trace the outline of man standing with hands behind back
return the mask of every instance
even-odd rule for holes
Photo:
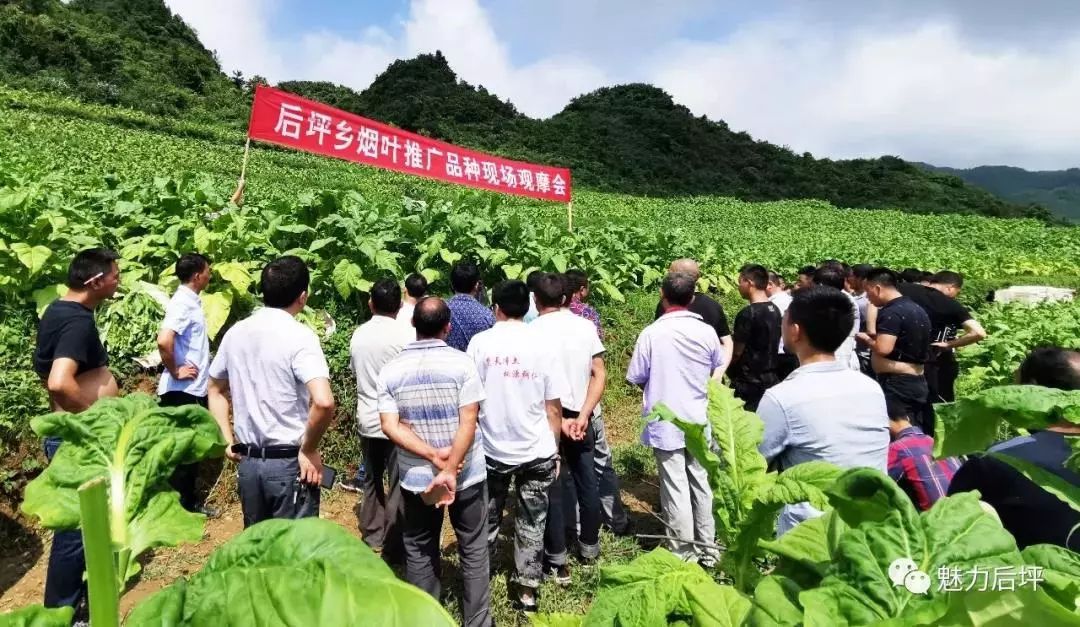
[[[209,406],[227,443],[226,456],[239,463],[238,484],[245,528],[271,518],[291,519],[318,516],[323,465],[317,445],[334,417],[335,403],[329,380],[329,369],[316,333],[295,319],[308,300],[309,272],[301,258],[286,255],[271,262],[261,272],[260,286],[265,306],[232,327],[226,334],[210,367]],[[229,423],[230,402],[226,394],[231,390],[234,424]]]
[[[399,448],[397,456],[404,513],[403,534],[407,581],[439,600],[441,589],[440,539],[445,505],[457,539],[463,585],[463,624],[467,627],[486,627],[492,624],[490,613],[489,550],[487,532],[486,463],[482,436],[477,429],[480,402],[485,400],[485,388],[472,358],[446,344],[452,329],[450,307],[440,298],[429,297],[417,302],[412,319],[417,337],[381,369],[378,380],[378,406],[383,433]]]
[[[112,298],[118,288],[120,276],[116,253],[110,250],[95,248],[82,251],[75,256],[68,269],[67,294],[49,305],[41,317],[38,329],[36,350],[33,355],[33,367],[48,389],[51,410],[79,413],[87,409],[100,398],[118,396],[117,383],[108,368],[108,356],[98,334],[93,312],[104,301]],[[77,607],[85,599],[86,589],[83,579],[85,561],[81,532],[77,530],[55,531],[51,550],[45,584],[44,605],[51,608],[64,606]],[[62,442],[59,438],[51,437],[44,441],[45,454],[51,461]]]
[[[176,275],[181,284],[177,289],[165,310],[165,315],[157,339],[158,350],[164,367],[158,386],[159,404],[165,408],[195,404],[207,408],[208,374],[210,358],[206,321],[199,294],[208,286],[211,276],[210,260],[199,253],[186,253],[178,260],[175,267]],[[179,492],[182,506],[189,511],[200,512],[215,518],[219,512],[208,509],[198,502],[196,491],[199,463],[178,465],[169,483]]]

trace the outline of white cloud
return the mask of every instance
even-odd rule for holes
[[[272,39],[269,25],[275,10],[275,0],[232,0],[224,5],[216,0],[167,0],[168,5],[191,25],[207,47],[216,50],[225,71],[240,69],[246,75],[260,74],[275,82],[292,79],[333,81],[361,91],[395,59],[441,50],[461,79],[484,86],[503,99],[510,99],[522,112],[535,117],[547,117],[561,110],[571,98],[604,85],[607,80],[603,72],[583,59],[566,55],[548,56],[528,64],[514,65],[505,43],[499,40],[485,9],[475,0],[413,0],[401,37],[395,38],[376,26],[360,30],[353,39],[325,30],[301,33],[289,40]]]
[[[286,38],[271,35],[279,0],[167,0],[168,5],[194,27],[207,47],[217,50],[224,69],[264,75],[274,81],[293,79],[329,80],[362,90],[393,60],[440,49],[461,78],[513,102],[522,112],[535,117],[551,116],[575,96],[615,82],[647,81],[665,88],[680,104],[765,140],[834,158],[896,154],[905,158],[955,166],[1002,163],[1031,168],[1060,168],[1080,165],[1080,36],[1045,37],[1036,44],[972,36],[954,15],[901,13],[892,21],[868,15],[828,18],[807,9],[827,6],[814,0],[804,0],[803,10],[760,14],[728,26],[726,34],[707,40],[670,40],[677,25],[652,19],[667,41],[632,36],[642,28],[643,19],[615,18],[602,40],[627,53],[557,43],[567,34],[552,31],[549,51],[516,61],[507,33],[534,42],[544,38],[522,36],[522,25],[506,26],[505,14],[497,23],[479,0],[413,0],[396,36],[380,28],[357,26],[355,35],[343,36],[341,28],[297,33]],[[618,3],[596,0],[581,9],[591,15],[600,7],[651,14],[637,2]],[[681,0],[679,14],[700,8],[697,0]],[[533,27],[549,32],[551,21]],[[1043,32],[1034,25],[1025,26],[1025,32]],[[877,0],[886,9],[891,0]]]
[[[958,166],[1005,163],[1032,168],[1056,168],[1080,165],[1080,116],[1075,114],[1080,95],[1080,39],[1037,52],[1017,48],[992,50],[968,45],[949,24],[927,24],[907,32],[856,31],[827,38],[801,24],[771,24],[746,27],[722,43],[676,43],[656,55],[647,77],[699,114],[726,121],[735,129],[746,129],[755,137],[790,146],[796,151],[837,158],[896,154],[908,159]]]

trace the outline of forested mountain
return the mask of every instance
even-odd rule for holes
[[[921,167],[937,172],[957,176],[970,184],[984,189],[1008,201],[1023,204],[1033,203],[1046,207],[1056,214],[1074,222],[1080,223],[1080,168],[1055,171],[1032,171],[1010,166],[981,166],[969,169],[958,169],[919,163]]]
[[[610,87],[574,98],[560,113],[544,121],[528,118],[484,88],[459,81],[444,55],[437,53],[394,62],[362,92],[326,82],[289,81],[279,84],[284,89],[417,132],[520,159],[535,160],[571,167],[577,184],[603,190],[656,196],[702,194],[726,195],[751,200],[818,197],[846,207],[899,208],[914,212],[954,213],[1051,218],[1048,211],[1023,199],[1009,203],[950,174],[931,172],[894,157],[836,161],[793,152],[729,128],[726,123],[694,115],[660,89],[643,83]],[[12,86],[64,93],[91,102],[127,106],[160,115],[243,128],[247,120],[252,84],[264,79],[224,73],[215,55],[203,46],[195,32],[158,0],[0,0],[0,81]]]

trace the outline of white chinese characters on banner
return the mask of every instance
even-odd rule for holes
[[[274,120],[272,134],[291,140],[288,145],[298,144],[319,147],[324,154],[348,151],[353,155],[352,160],[383,167],[397,166],[446,180],[457,180],[464,183],[475,183],[492,189],[517,190],[533,194],[568,197],[569,182],[558,172],[547,172],[530,165],[506,161],[496,158],[485,159],[480,153],[464,154],[453,147],[423,138],[412,139],[409,133],[398,134],[394,129],[379,129],[375,123],[332,112],[325,112],[301,103],[280,102],[276,104],[276,119],[272,109],[266,117],[266,131]]]
[[[308,120],[308,127],[306,133],[307,136],[317,135],[317,141],[321,147],[324,141],[324,137],[331,132],[332,117],[318,112],[311,111]]]
[[[303,119],[301,106],[282,103],[279,110],[279,116],[274,131],[283,136],[291,138],[299,141],[301,125]]]
[[[377,159],[379,155],[379,133],[377,129],[361,127],[358,133],[358,144],[357,153],[373,159]]]
[[[337,131],[335,138],[337,142],[333,146],[335,150],[347,150],[352,144],[354,140],[354,131],[353,127],[343,120],[336,125]]]

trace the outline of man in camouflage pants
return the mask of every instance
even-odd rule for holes
[[[528,287],[520,281],[506,281],[493,288],[496,322],[493,328],[476,334],[470,342],[467,353],[475,362],[485,389],[479,415],[487,466],[489,545],[493,554],[511,481],[516,481],[514,562],[517,593],[510,598],[519,609],[535,611],[542,574],[544,539],[549,501],[549,490],[558,472],[558,447],[562,426],[562,409],[560,400],[568,386],[549,345],[541,335],[521,320],[529,309]]]

